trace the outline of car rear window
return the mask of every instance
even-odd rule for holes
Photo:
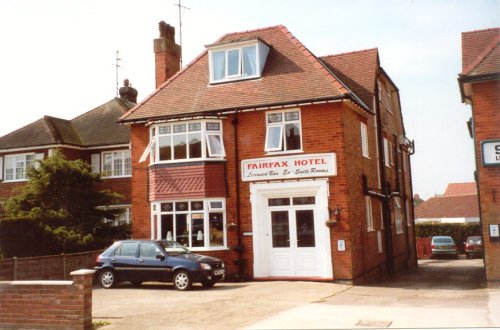
[[[451,238],[445,237],[439,237],[437,238],[433,238],[433,243],[453,243],[453,240]]]
[[[481,238],[479,237],[471,237],[473,238],[469,238],[468,241],[469,244],[476,244],[480,242]]]

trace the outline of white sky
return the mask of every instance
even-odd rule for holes
[[[500,5],[498,0],[372,0],[183,0],[181,4],[191,9],[183,11],[183,55],[185,65],[204,50],[204,45],[212,43],[225,33],[283,24],[307,47],[318,56],[378,47],[382,65],[399,88],[407,135],[411,139],[415,139],[416,153],[412,158],[414,192],[426,198],[444,192],[447,183],[473,181],[474,168],[473,145],[465,124],[471,114],[470,107],[461,104],[456,76],[461,70],[461,32],[500,26]],[[158,37],[158,21],[164,20],[178,28],[177,0],[0,0],[0,114],[0,137],[46,115],[70,119],[114,98],[116,83],[114,63],[117,49],[123,61],[119,74],[120,83],[126,77],[139,92],[139,101],[154,91],[154,66],[153,39]]]

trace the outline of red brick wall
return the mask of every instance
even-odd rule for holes
[[[500,224],[500,166],[494,166],[486,167],[482,165],[481,149],[480,142],[486,140],[491,140],[500,139],[500,131],[498,125],[500,122],[500,81],[491,81],[489,82],[479,83],[473,84],[473,110],[475,133],[476,154],[479,182],[479,192],[481,216],[483,229],[483,235],[485,251],[485,266],[487,279],[490,286],[500,286],[500,242],[491,242],[489,235],[489,224]]]
[[[23,328],[28,329],[92,329],[92,287],[93,271],[78,271],[72,273],[73,281],[55,282],[46,281],[22,282],[0,282],[0,294],[2,298],[0,302],[0,328],[5,329]]]

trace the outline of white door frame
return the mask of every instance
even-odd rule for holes
[[[319,179],[317,180],[310,180],[268,183],[255,183],[250,185],[250,199],[252,206],[252,215],[254,266],[254,277],[270,277],[269,260],[269,248],[265,243],[266,228],[264,221],[266,214],[269,210],[267,204],[268,198],[286,197],[293,196],[315,196],[314,215],[319,219],[318,224],[319,233],[316,237],[317,246],[321,251],[322,259],[318,276],[313,277],[328,278],[332,278],[333,274],[330,243],[330,230],[324,223],[328,218],[328,197],[329,195],[327,179]]]

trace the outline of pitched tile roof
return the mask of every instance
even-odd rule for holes
[[[468,195],[477,195],[477,187],[475,182],[468,182],[464,183],[449,183],[444,194],[444,196]]]
[[[367,106],[372,107],[375,85],[376,76],[379,65],[379,57],[377,48],[373,48],[364,50],[320,57],[320,58],[332,71],[335,75],[347,85]]]
[[[462,33],[462,71],[461,75],[471,76],[495,73],[500,73],[500,28],[492,28],[488,29],[466,32]]]
[[[477,195],[469,194],[470,195],[439,196],[431,198],[415,207],[415,219],[444,218],[478,218],[479,214],[478,199]]]
[[[116,120],[134,105],[121,99],[116,98],[71,120],[67,120],[50,116],[46,116],[36,121],[10,133],[4,136],[0,137],[0,149],[8,149],[50,145],[57,144],[65,144],[86,147],[100,145],[108,145],[126,143],[130,143],[130,131],[129,127],[117,124]]]
[[[238,81],[209,85],[208,51],[206,50],[188,65],[165,83],[149,97],[121,118],[122,121],[138,121],[156,118],[166,118],[189,114],[197,114],[211,112],[221,112],[236,108],[241,109],[277,105],[285,105],[290,103],[329,99],[355,97],[351,91],[315,56],[303,45],[283,26],[281,25],[263,29],[227,34],[220,38],[216,43],[227,43],[258,38],[268,45],[270,49],[262,75],[260,79]]]

